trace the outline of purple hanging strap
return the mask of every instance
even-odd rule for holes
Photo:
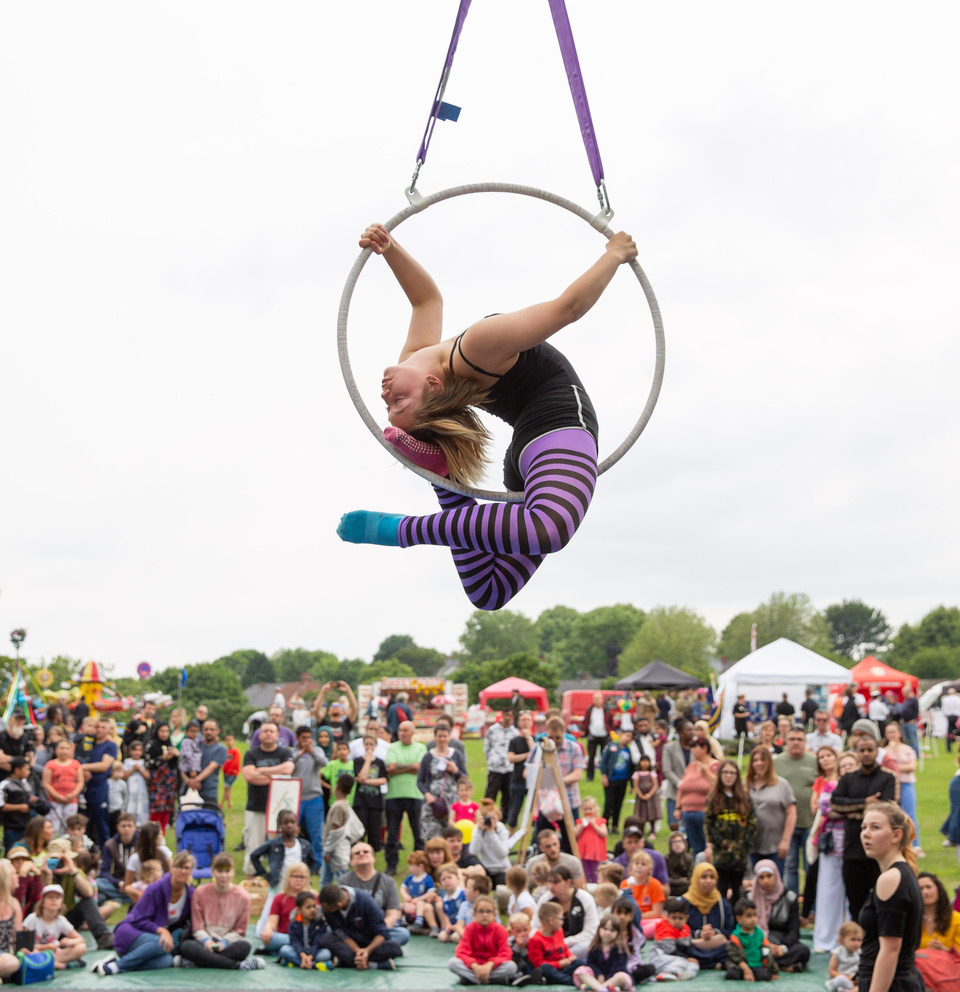
[[[550,7],[573,100],[590,166],[595,184],[599,187],[604,179],[603,168],[597,143],[574,40],[564,0],[549,0]]]
[[[459,113],[459,108],[452,108],[444,104],[442,99],[465,20],[471,4],[471,0],[461,0],[441,76],[421,143],[417,154],[416,165],[409,192],[414,192],[420,167],[424,164],[435,124],[438,118],[451,117],[454,121]]]

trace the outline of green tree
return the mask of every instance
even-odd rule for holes
[[[824,616],[831,628],[831,640],[837,652],[858,661],[870,653],[876,653],[883,650],[891,634],[891,628],[883,613],[878,609],[872,608],[858,599],[854,599],[831,605],[824,612]]]
[[[895,635],[891,662],[902,667],[924,648],[960,648],[960,608],[941,605],[925,615],[916,627],[904,623]]]
[[[739,614],[733,618],[721,634],[719,649],[720,654],[732,661],[740,660],[750,652],[750,632],[752,623],[757,623],[757,648],[783,637],[821,654],[829,655],[832,649],[829,623],[813,606],[808,596],[804,594],[778,592],[773,594],[768,602],[761,604],[751,613]]]
[[[225,656],[220,660],[232,667],[237,673],[244,687],[250,686],[262,682],[276,682],[276,676],[273,664],[264,653],[253,649],[240,649]]]
[[[409,647],[403,648],[396,652],[394,660],[404,667],[411,669],[414,675],[426,677],[432,677],[437,675],[446,662],[446,657],[440,652],[434,649],[414,645]]]
[[[466,683],[468,687],[468,698],[472,703],[477,701],[480,691],[488,686],[511,676],[518,676],[546,689],[552,695],[558,684],[557,672],[553,666],[544,662],[534,652],[517,652],[505,658],[486,661],[466,661],[452,674],[453,681]]]
[[[929,679],[946,680],[955,678],[960,668],[960,648],[946,646],[922,647],[902,666],[905,671],[921,679]]]
[[[207,704],[211,716],[217,719],[221,726],[221,732],[239,734],[244,720],[250,711],[239,677],[235,671],[220,661],[185,666],[187,674],[187,682],[182,691],[182,704],[190,713],[201,703]],[[144,691],[155,691],[164,692],[176,699],[181,677],[181,668],[176,666],[167,668],[155,674],[143,683]]]
[[[276,681],[281,683],[299,681],[304,674],[309,676],[315,664],[326,653],[317,651],[310,651],[301,647],[294,649],[282,649],[274,653],[270,659],[273,666]]]
[[[716,642],[716,632],[694,611],[678,606],[658,607],[648,613],[640,629],[620,655],[618,672],[622,678],[658,658],[673,666],[708,681],[710,671],[708,657]]]
[[[370,663],[362,673],[358,684],[364,684],[379,681],[384,678],[412,678],[418,674],[408,665],[398,662],[396,658],[389,658]]]
[[[488,611],[477,610],[468,618],[464,632],[459,639],[461,646],[460,658],[466,661],[485,661],[504,658],[513,653],[523,652],[538,653],[538,638],[533,622],[523,614],[508,610]]]
[[[563,677],[574,678],[583,673],[592,678],[601,678],[617,674],[620,654],[641,628],[645,618],[644,612],[629,604],[618,604],[613,606],[601,607],[579,615],[567,637],[557,645],[557,656]]]
[[[535,622],[535,626],[539,642],[540,653],[544,655],[551,655],[559,644],[568,637],[580,616],[579,612],[567,606],[559,605],[542,612]]]
[[[318,656],[311,667],[310,672],[312,678],[321,683],[338,679],[349,680],[345,675],[341,674],[341,663],[336,656],[326,652],[315,652]]]
[[[382,641],[377,651],[372,658],[373,662],[383,661],[389,658],[396,657],[398,651],[405,648],[416,647],[416,643],[413,637],[409,635],[394,634],[389,636]]]

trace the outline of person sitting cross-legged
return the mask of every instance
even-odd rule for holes
[[[321,939],[327,928],[320,916],[315,894],[307,889],[297,894],[294,918],[291,922],[289,932],[291,941],[280,949],[279,958],[281,963],[288,967],[295,967],[305,970],[315,970],[324,971],[331,970],[338,964],[329,951],[321,946]]]
[[[498,922],[495,901],[487,896],[482,896],[474,903],[474,919],[466,927],[456,949],[455,955],[448,963],[448,968],[464,982],[470,984],[510,984],[517,974],[517,967],[508,940],[507,930]]]
[[[402,947],[389,937],[383,914],[372,898],[364,892],[330,882],[321,889],[319,901],[327,931],[321,938],[320,945],[328,950],[338,959],[341,966],[365,970],[372,968],[383,970],[395,970],[394,958],[403,955]]]
[[[212,863],[213,884],[199,886],[194,894],[191,905],[192,936],[180,942],[181,961],[174,957],[174,964],[230,970],[256,970],[266,967],[261,957],[249,958],[251,947],[245,938],[250,915],[250,895],[233,882],[235,866],[232,856],[224,851],[216,855]]]

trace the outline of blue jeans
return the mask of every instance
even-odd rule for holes
[[[904,740],[914,751],[919,758],[920,750],[917,726],[916,722],[905,722],[901,724]]]
[[[912,845],[915,848],[921,848],[919,829],[919,825],[917,815],[917,800],[916,783],[911,782],[907,783],[901,783],[900,805],[904,812],[913,822],[916,835]]]
[[[540,966],[540,971],[546,985],[565,985],[572,986],[574,983],[573,974],[576,969],[584,965],[584,961],[578,959],[563,968],[557,968],[551,965],[545,963]]]
[[[682,813],[683,826],[692,853],[694,857],[704,851],[706,846],[706,840],[704,826],[705,815],[703,811],[692,811]]]
[[[346,873],[346,869],[341,869],[336,871],[332,871],[328,862],[322,862],[321,880],[320,883],[321,887],[325,885],[337,882],[342,875]]]
[[[280,948],[278,956],[280,961],[291,964],[296,967],[300,967],[300,960],[299,953],[294,950],[292,944],[288,943]],[[322,961],[330,961],[332,956],[330,951],[324,948],[317,950],[314,956],[315,963]]]
[[[275,932],[265,946],[272,954],[279,954],[282,949],[290,944],[290,937],[288,933]],[[296,962],[299,964],[299,957]]]
[[[799,869],[801,854],[803,859],[804,869],[808,871],[809,867],[806,860],[805,844],[809,833],[809,828],[795,828],[783,869],[784,875],[783,881],[786,889],[798,894],[800,893],[799,882]]]
[[[407,944],[410,940],[411,935],[408,928],[401,926],[397,926],[388,928],[389,939],[401,946]]]
[[[141,933],[132,943],[125,954],[117,960],[117,965],[120,973],[139,970],[155,970],[173,967],[173,956],[162,948],[159,935],[151,933]],[[179,929],[172,933],[174,940],[174,950],[178,946],[181,933]]]
[[[674,822],[676,805],[676,799],[667,797],[666,802],[666,808],[668,825]],[[670,827],[668,828],[672,830],[674,828]]]
[[[101,897],[99,901],[101,904],[109,900],[117,901],[123,903],[130,903],[132,899],[118,888],[117,883],[113,876],[106,875],[97,877],[98,894]]]
[[[319,865],[323,866],[323,845],[322,841],[325,817],[325,806],[322,795],[302,803],[300,809],[300,822],[306,826],[313,851]]]

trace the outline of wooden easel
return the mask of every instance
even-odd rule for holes
[[[548,767],[551,771],[560,796],[563,813],[564,826],[571,852],[577,857],[578,846],[575,825],[568,799],[567,790],[559,764],[556,746],[552,740],[547,738],[540,742],[542,759],[539,764],[535,787],[530,796],[531,803],[536,802],[536,798],[539,794],[544,768]],[[533,826],[535,822],[532,809],[522,840],[517,865],[523,865]]]

